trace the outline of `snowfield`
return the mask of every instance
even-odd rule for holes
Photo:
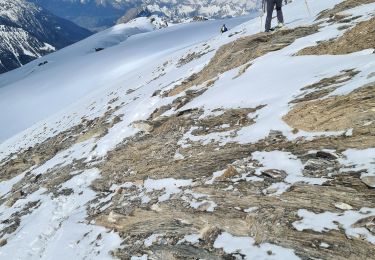
[[[261,17],[244,16],[239,18],[183,24],[156,30],[146,18],[108,29],[66,48],[32,62],[23,67],[0,76],[0,168],[22,152],[81,124],[83,120],[90,120],[107,116],[103,124],[111,125],[105,132],[90,136],[53,155],[51,159],[9,179],[0,180],[0,231],[9,228],[6,220],[18,218],[20,225],[12,232],[1,232],[1,237],[8,242],[0,248],[0,259],[112,259],[110,252],[123,246],[119,233],[99,225],[93,220],[88,220],[88,212],[96,205],[109,203],[122,189],[128,201],[121,206],[125,209],[130,201],[138,201],[143,206],[154,200],[153,212],[162,212],[159,206],[173,199],[186,203],[189,209],[212,214],[221,208],[216,196],[191,190],[201,181],[209,186],[226,174],[224,169],[197,180],[182,177],[168,178],[149,175],[142,183],[131,182],[112,186],[108,191],[108,196],[98,199],[91,185],[102,178],[99,164],[106,161],[107,154],[136,135],[149,132],[146,122],[155,110],[173,103],[177,98],[183,98],[187,91],[172,95],[164,95],[206,66],[220,47],[237,39],[260,32]],[[241,67],[221,73],[206,91],[180,107],[167,109],[162,115],[171,116],[190,110],[203,109],[201,120],[221,114],[220,110],[262,107],[247,116],[255,122],[236,131],[228,129],[230,125],[222,124],[219,131],[202,135],[193,134],[200,128],[192,125],[178,142],[180,149],[192,147],[193,142],[200,142],[202,146],[217,142],[222,146],[230,143],[255,144],[276,130],[288,140],[311,140],[326,136],[341,136],[351,130],[314,132],[302,131],[295,132],[282,118],[294,107],[290,102],[303,93],[301,88],[354,68],[359,72],[329,96],[344,95],[374,81],[375,69],[374,48],[345,55],[295,56],[297,52],[309,46],[343,35],[339,25],[324,20],[319,31],[308,36],[299,38],[287,47],[261,56],[252,61],[250,67],[241,74]],[[265,181],[264,173],[276,169],[286,177],[263,190],[264,195],[280,196],[296,183],[320,186],[329,181],[325,176],[304,177],[303,172],[307,164],[294,153],[269,148],[248,154],[252,161],[249,168],[254,169],[254,175],[249,178],[247,172],[241,177],[232,177],[225,189],[236,191],[238,183],[254,184]],[[359,210],[347,210],[342,213],[330,212],[317,213],[301,208],[293,225],[297,231],[310,230],[321,233],[343,228],[347,236],[362,237],[370,243],[375,244],[375,236],[363,227],[352,227],[360,218],[373,216],[375,209],[364,207]],[[241,255],[246,259],[300,259],[294,249],[250,237],[223,232],[213,242],[213,247],[228,254]],[[312,24],[321,11],[332,8],[342,0],[321,0],[309,1],[311,16],[307,12],[304,0],[296,0],[285,7],[286,26],[291,29]],[[362,171],[362,176],[375,177],[374,149],[358,150],[350,149],[343,152],[339,161],[346,167],[339,172]],[[60,178],[59,171],[68,168],[69,179],[50,192],[46,187],[35,187],[33,180],[53,176],[53,180]],[[348,15],[360,16],[356,23],[374,18],[375,2],[344,11]],[[27,196],[21,195],[9,208],[4,201],[13,193],[12,187],[25,177],[30,181],[22,190],[32,190]],[[163,240],[164,233],[154,233],[142,242],[147,248]],[[180,239],[180,243],[198,244],[202,235],[193,233]],[[237,210],[252,214],[259,209],[251,204]],[[187,159],[176,150],[171,164]],[[221,35],[219,31],[224,22],[231,31]],[[200,54],[185,64],[180,61],[192,54]],[[86,166],[85,170],[70,168],[75,162]],[[131,259],[147,259],[148,254],[139,254]],[[107,219],[114,224],[117,220],[117,214],[113,214]],[[190,89],[198,89],[202,86],[194,86]],[[129,175],[138,175],[135,170]],[[117,118],[121,119],[111,124]]]

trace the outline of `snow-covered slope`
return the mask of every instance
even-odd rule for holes
[[[81,28],[70,22],[61,18],[57,17],[46,11],[38,7],[23,0],[0,0],[0,32],[1,36],[0,49],[0,73],[14,69],[23,65],[36,58],[76,42],[92,34],[88,30]]]
[[[100,92],[115,86],[126,84],[128,88],[137,88],[146,80],[151,80],[152,74],[138,71],[139,68],[151,67],[151,71],[170,54],[198,43],[203,42],[218,34],[222,21],[215,21],[168,28],[163,30],[142,34],[148,31],[153,31],[153,27],[147,18],[140,18],[128,24],[119,25],[94,35],[62,50],[37,60],[17,70],[0,77],[0,110],[2,111],[0,121],[9,126],[5,129],[1,129],[0,141],[30,126],[34,123],[53,114],[93,92]],[[237,25],[249,19],[245,17],[228,21],[228,26]],[[95,52],[96,48],[105,48],[101,52]],[[45,62],[49,62],[42,66],[38,65]]]
[[[284,8],[287,28],[271,34],[260,33],[261,18],[244,17],[177,25],[156,31],[147,18],[116,26],[0,77],[0,123],[0,138],[4,140],[0,146],[0,259],[166,259],[217,259],[234,258],[255,259],[330,259],[337,258],[370,259],[374,254],[375,232],[373,226],[375,211],[374,111],[373,102],[375,66],[373,38],[375,2],[366,0],[310,0],[308,11],[304,0],[296,0]],[[223,34],[218,33],[223,22],[231,31]]]

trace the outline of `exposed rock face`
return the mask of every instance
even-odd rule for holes
[[[325,54],[335,55],[346,54],[367,49],[375,49],[375,39],[374,32],[375,22],[375,18],[371,19],[371,20],[360,23],[352,29],[348,31],[341,37],[337,39],[321,43],[316,46],[307,48],[300,51],[298,55],[327,55]],[[348,18],[342,17],[340,21],[347,19]]]
[[[302,102],[295,106],[283,119],[290,125],[296,128],[308,131],[338,131],[353,128],[353,131],[367,132],[374,134],[374,130],[372,126],[363,125],[369,120],[375,120],[375,115],[373,109],[375,105],[374,101],[375,95],[375,86],[370,86],[364,86],[356,91],[344,96],[331,97],[324,99],[317,99],[313,101],[308,101]]]
[[[16,0],[12,1],[2,0],[0,3],[0,10],[1,14],[0,21],[0,32],[1,36],[0,47],[0,73],[2,73],[19,67],[41,56],[76,42],[90,35],[89,31],[61,18],[57,17],[45,10],[35,5],[22,0]]]

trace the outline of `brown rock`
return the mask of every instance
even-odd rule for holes
[[[287,174],[283,171],[275,169],[268,169],[270,170],[265,170],[261,172],[262,174],[263,175],[270,178],[280,180],[285,178]]]
[[[17,191],[19,192],[15,192],[10,199],[6,202],[6,206],[8,207],[12,207],[23,195],[23,192],[21,191]]]
[[[374,234],[375,234],[375,216],[371,216],[358,220],[356,223],[352,224],[353,229],[354,228],[358,228],[363,227],[367,229]]]
[[[218,181],[225,181],[233,177],[238,175],[238,172],[234,166],[230,165],[228,167],[223,174],[223,175],[220,176],[215,179]]]
[[[215,226],[207,226],[200,231],[201,237],[201,238],[205,244],[209,245],[213,245],[216,239],[222,232],[223,231],[219,228]]]
[[[0,239],[0,247],[2,247],[6,245],[7,244],[7,240],[5,239]]]
[[[361,177],[362,182],[366,184],[368,186],[372,188],[375,188],[375,176],[364,176],[366,177]]]
[[[319,151],[316,154],[316,156],[317,158],[321,158],[329,160],[334,160],[338,158],[333,154],[325,151]]]

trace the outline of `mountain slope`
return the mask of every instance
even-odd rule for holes
[[[76,42],[92,34],[88,30],[81,28],[70,22],[61,18],[55,16],[39,7],[22,0],[9,1],[0,0],[0,31],[1,35],[0,50],[1,56],[0,73],[8,71],[23,65],[36,58]]]
[[[104,29],[115,24],[120,18],[120,21],[128,21],[137,17],[141,16],[154,14],[166,17],[170,21],[177,22],[186,18],[191,18],[196,15],[202,15],[208,18],[220,18],[236,16],[247,14],[255,9],[258,1],[254,0],[238,0],[234,1],[220,0],[207,0],[195,1],[189,0],[167,1],[154,0],[150,1],[142,0],[109,0],[101,1],[89,0],[85,1],[73,0],[31,0],[34,2],[43,6],[47,9],[60,16],[70,20],[86,28],[96,31]]]
[[[0,258],[39,259],[196,259],[371,259],[374,254],[375,180],[374,89],[375,85],[374,38],[375,2],[370,0],[331,0],[309,1],[310,17],[303,0],[296,0],[285,8],[286,28],[270,34],[259,33],[260,18],[245,17],[225,20],[231,30],[223,35],[216,32],[222,21],[211,21],[178,25],[155,31],[143,20],[134,24],[120,25],[43,58],[49,62],[40,68],[36,61],[0,77],[0,122],[16,128],[1,136],[8,138],[0,146]],[[38,123],[22,122],[31,117]],[[98,53],[93,49],[98,46],[104,48]]]

